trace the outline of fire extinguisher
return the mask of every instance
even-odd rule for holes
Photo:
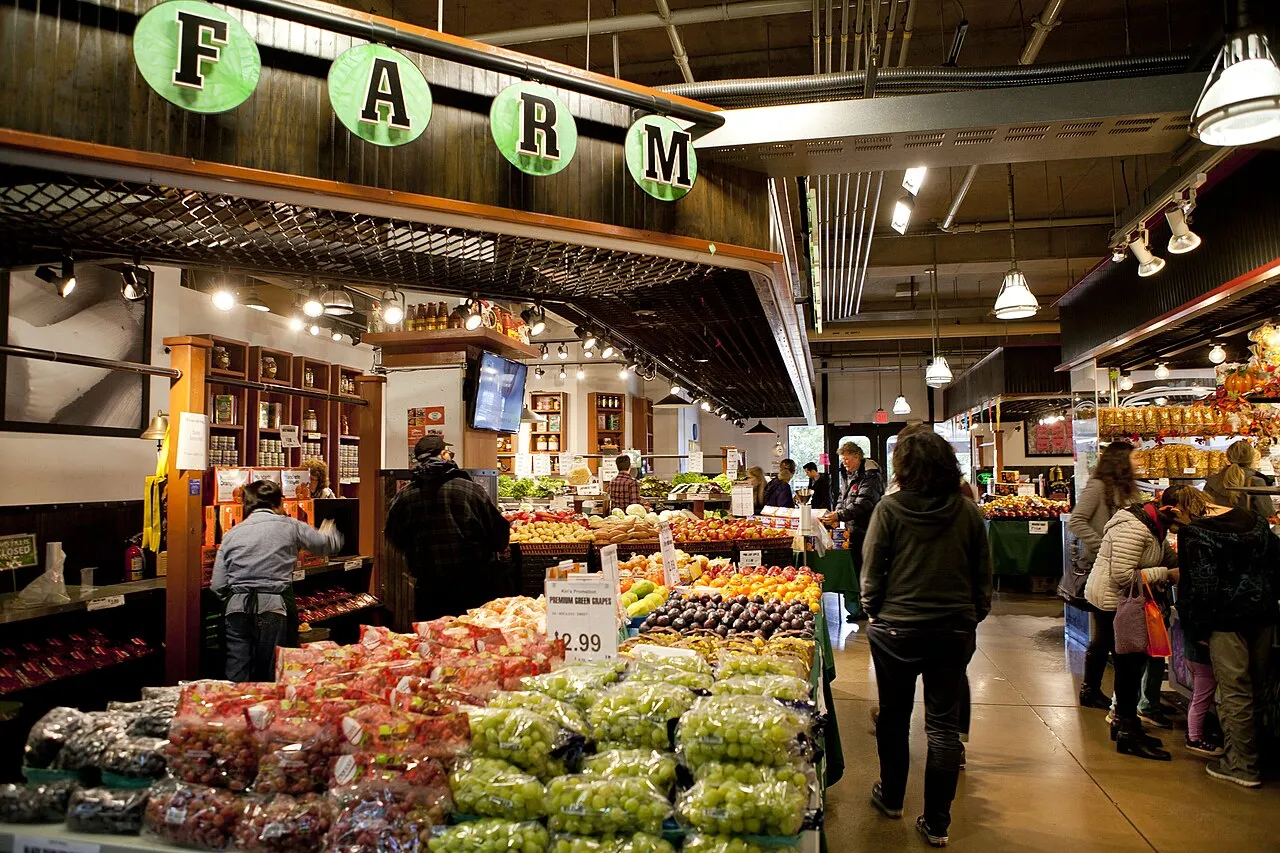
[[[134,581],[143,579],[145,565],[145,561],[141,544],[142,534],[137,534],[126,541],[125,560],[125,577],[129,580]]]

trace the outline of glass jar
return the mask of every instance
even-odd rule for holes
[[[315,378],[314,370],[308,366],[304,371],[304,387],[309,388],[314,388]]]
[[[539,436],[536,442],[536,450],[539,452],[546,452],[548,449],[548,440],[546,436]]]
[[[278,371],[278,367],[273,356],[263,356],[261,360],[261,372],[263,377],[267,379],[274,379]]]
[[[318,432],[318,421],[315,409],[306,409],[304,416],[304,422],[303,429],[307,432]]]
[[[558,436],[553,434],[548,439],[548,451],[553,452],[558,452],[560,449],[560,441]]]

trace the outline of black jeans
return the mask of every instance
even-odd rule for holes
[[[248,613],[239,612],[226,614],[226,678],[234,682],[263,681],[274,681],[276,647],[289,644],[288,617],[277,613]]]
[[[881,785],[884,801],[891,808],[901,808],[904,799],[910,763],[909,733],[917,678],[923,675],[928,753],[926,764],[924,815],[932,831],[944,832],[950,825],[950,809],[957,787],[961,752],[960,729],[967,666],[975,648],[975,627],[961,624],[892,625],[875,620],[867,629],[876,675],[880,705],[877,733]]]
[[[1114,626],[1115,612],[1101,610],[1095,607],[1090,607],[1094,617],[1094,631],[1085,655],[1082,689],[1090,688],[1100,691],[1108,660],[1108,658],[1114,647]]]

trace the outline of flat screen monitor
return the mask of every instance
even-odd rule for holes
[[[527,365],[488,353],[482,353],[473,366],[474,377],[471,387],[470,416],[472,428],[507,433],[518,433],[524,402]]]

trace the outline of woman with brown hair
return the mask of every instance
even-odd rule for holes
[[[1264,495],[1250,495],[1237,489],[1249,486],[1270,486],[1268,479],[1257,471],[1258,452],[1248,440],[1241,439],[1231,444],[1225,453],[1229,466],[1206,480],[1205,492],[1218,506],[1247,508],[1266,519],[1275,514],[1270,496]]]
[[[1139,495],[1131,464],[1132,445],[1121,440],[1109,444],[1100,455],[1098,463],[1067,523],[1067,528],[1078,538],[1078,549],[1072,556],[1072,569],[1064,579],[1062,593],[1073,600],[1083,600],[1085,584],[1096,559],[1106,526],[1117,513],[1131,505]],[[1109,709],[1112,701],[1100,690],[1113,640],[1100,620],[1086,652],[1083,680],[1079,696],[1080,706]]]
[[[747,469],[747,480],[752,485],[754,512],[757,516],[760,514],[765,504],[765,489],[766,491],[765,475],[763,469],[758,466],[753,466]]]

